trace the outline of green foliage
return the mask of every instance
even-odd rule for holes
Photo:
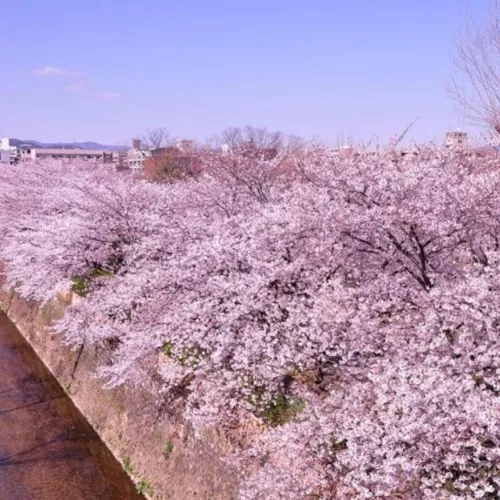
[[[447,492],[454,493],[456,492],[456,489],[452,481],[447,481],[444,485],[443,487]]]
[[[168,357],[172,357],[173,355],[173,348],[174,346],[172,342],[165,342],[161,348],[162,352],[166,354]]]
[[[90,287],[87,280],[84,276],[75,276],[71,278],[72,283],[71,290],[81,297],[86,297],[91,291]]]
[[[271,401],[264,409],[262,416],[265,421],[272,426],[282,425],[291,421],[300,413],[305,409],[305,402],[298,398],[292,398],[286,395],[279,395]]]
[[[148,494],[152,495],[153,491],[153,489],[149,481],[143,479],[138,482],[136,486],[136,489],[139,494]]]
[[[163,453],[164,458],[167,459],[169,458],[174,448],[174,446],[171,440],[168,440],[166,444]]]
[[[125,456],[123,459],[123,467],[125,471],[128,475],[134,475],[135,473],[135,471],[133,465],[132,465],[130,456]]]
[[[178,357],[178,361],[184,366],[189,366],[193,368],[196,368],[200,362],[202,358],[206,355],[205,351],[197,347],[193,347],[188,349],[184,349]]]
[[[91,279],[93,278],[104,277],[109,277],[113,276],[113,272],[110,270],[102,266],[97,266],[90,269],[87,274],[87,277]]]
[[[246,399],[255,409],[255,414],[261,418],[267,423],[272,426],[278,426],[289,422],[296,418],[304,409],[306,405],[302,399],[283,393],[275,396],[271,398],[265,387],[260,385],[255,385],[251,378],[247,381],[249,394]]]
[[[150,482],[145,479],[141,479],[136,485],[136,489],[139,494],[146,494],[153,495],[153,489]],[[137,474],[136,470],[132,464],[130,456],[125,456],[122,461],[124,470],[129,476],[133,476]]]
[[[98,265],[91,268],[86,272],[82,275],[74,276],[71,279],[72,283],[71,290],[81,297],[85,297],[89,295],[92,290],[91,285],[91,281],[97,278],[113,276],[113,272],[106,268],[102,266]]]
[[[184,366],[189,366],[195,368],[197,367],[202,357],[206,355],[205,351],[199,348],[195,347],[182,349],[180,353],[173,352],[175,347],[174,342],[167,341],[161,346],[161,351],[171,358],[175,358],[178,362]]]

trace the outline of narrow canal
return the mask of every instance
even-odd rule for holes
[[[8,318],[0,310],[0,500],[112,500],[143,499],[121,467],[30,347]]]

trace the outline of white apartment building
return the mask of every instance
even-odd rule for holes
[[[151,156],[151,152],[146,150],[133,148],[128,151],[127,152],[125,163],[128,168],[135,169],[141,169],[144,167],[144,163],[145,159]]]
[[[6,151],[0,150],[0,164],[4,164],[9,165],[11,164],[11,156],[9,151]]]
[[[101,150],[66,149],[32,148],[28,146],[21,147],[20,157],[22,162],[26,162],[46,159],[75,160],[94,161],[99,162],[103,161],[106,152]]]
[[[457,131],[451,131],[446,133],[446,137],[445,142],[447,148],[459,148],[468,146],[469,141],[468,140],[468,136],[467,132]]]
[[[18,158],[18,151],[16,147],[10,145],[10,138],[0,138],[0,163],[5,164],[13,164],[17,162]]]

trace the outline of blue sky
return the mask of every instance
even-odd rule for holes
[[[150,127],[165,126],[175,135],[202,140],[226,127],[249,124],[320,139],[333,144],[343,137],[352,137],[355,141],[368,140],[376,133],[382,143],[420,115],[410,134],[416,141],[441,140],[448,127],[467,129],[467,124],[455,113],[444,84],[451,71],[455,38],[468,13],[479,19],[485,16],[488,0],[306,0],[255,0],[248,2],[213,0],[156,0],[130,1],[88,0],[84,2],[17,0],[2,5],[0,43],[7,55],[0,67],[0,135],[47,141],[93,140],[119,144]]]

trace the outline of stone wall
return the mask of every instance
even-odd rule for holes
[[[146,490],[151,486],[149,497],[157,499],[191,500],[196,499],[236,499],[238,474],[220,460],[220,454],[230,450],[229,443],[216,432],[207,435],[205,440],[195,440],[186,424],[169,421],[159,409],[150,391],[138,388],[104,389],[102,383],[94,374],[100,354],[96,348],[84,348],[81,353],[74,352],[62,344],[61,339],[47,328],[53,320],[60,317],[69,303],[68,297],[62,297],[42,307],[35,303],[25,301],[13,292],[0,291],[0,307],[4,310],[72,399],[76,405],[119,461],[127,463],[127,470],[136,482],[144,481],[143,485]],[[173,452],[164,454],[167,445],[173,445]]]

